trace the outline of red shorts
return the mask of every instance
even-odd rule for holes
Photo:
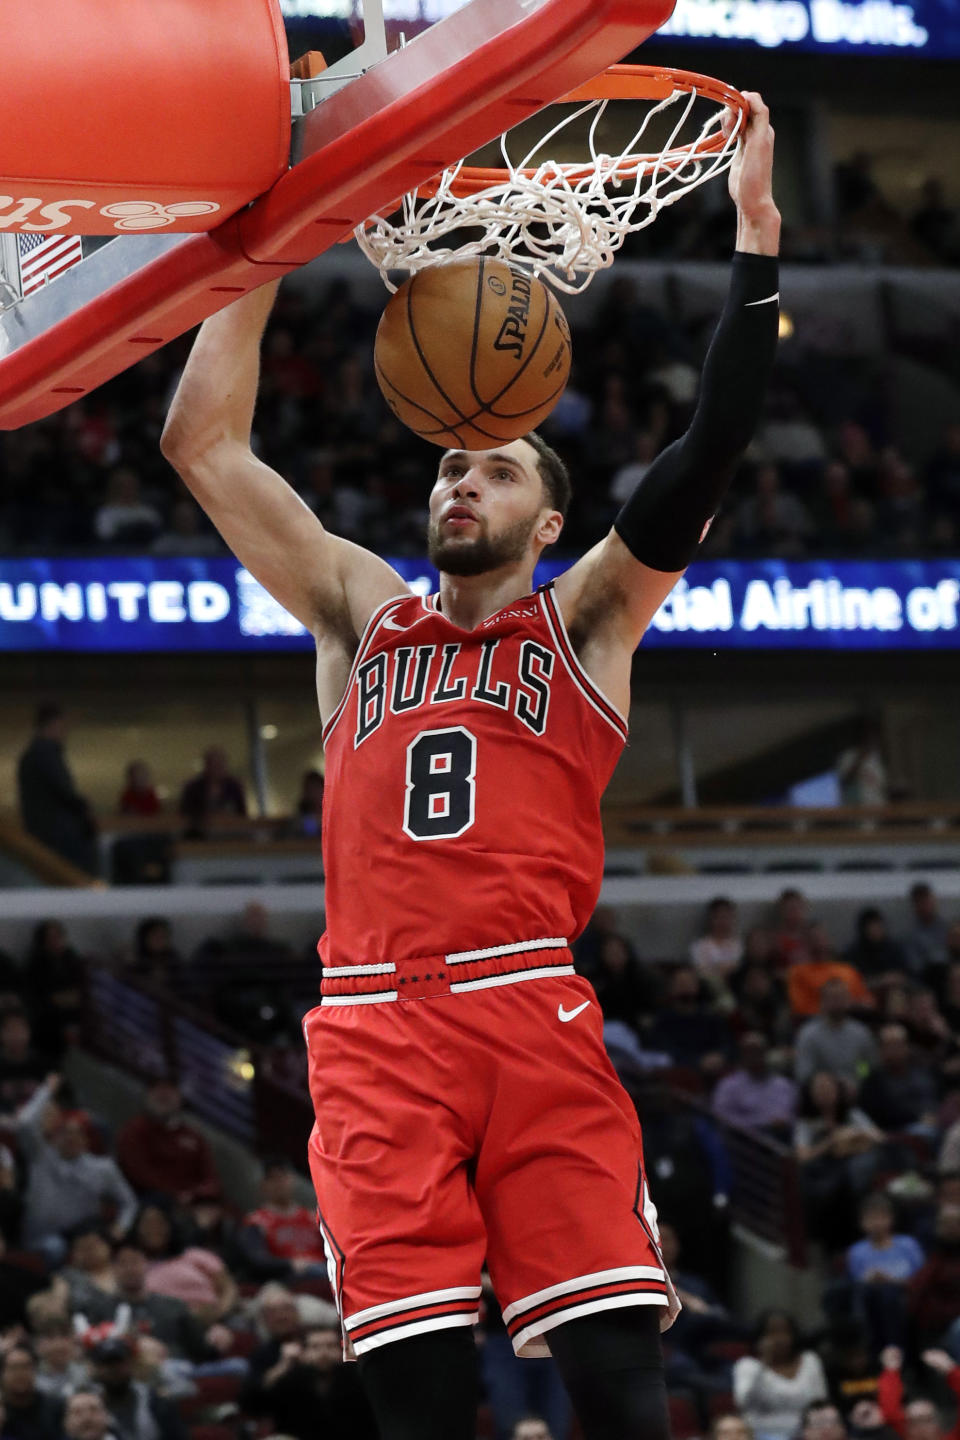
[[[591,985],[573,972],[569,951],[554,940],[379,966],[325,970],[322,1002],[304,1020],[316,1121],[308,1148],[322,1231],[348,1358],[409,1335],[476,1322],[485,1262],[517,1354],[548,1355],[546,1331],[570,1319],[614,1307],[668,1303],[653,1206],[646,1191],[639,1122],[603,1046],[601,1014]]]

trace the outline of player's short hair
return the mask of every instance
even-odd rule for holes
[[[569,472],[564,462],[554,449],[547,444],[537,432],[531,431],[522,437],[538,454],[537,468],[552,506],[566,518],[572,496],[572,487]]]

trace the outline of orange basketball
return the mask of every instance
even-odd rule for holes
[[[440,446],[487,450],[525,435],[548,416],[566,387],[571,363],[571,340],[566,318],[551,290],[525,271],[500,259],[480,258],[432,265],[417,272],[391,298],[380,321],[375,344],[375,370],[380,387],[393,413],[416,434]]]

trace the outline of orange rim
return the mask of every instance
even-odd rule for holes
[[[744,96],[734,87],[720,80],[693,72],[661,67],[619,63],[558,99],[557,104],[610,100],[663,100],[675,93],[696,91],[698,95],[746,116],[749,108]],[[641,171],[678,168],[694,159],[718,154],[728,142],[719,132],[702,141],[676,147],[659,155],[624,155],[611,173],[621,180],[635,178]],[[511,171],[501,167],[480,167],[463,165],[447,188],[456,197],[465,198],[509,180]],[[593,164],[579,164],[556,164],[556,177],[574,185],[596,172]],[[417,193],[424,198],[433,198],[440,188],[440,178],[434,178],[419,185]],[[526,178],[533,178],[539,171],[526,168],[514,172]],[[548,189],[550,180],[541,176]]]

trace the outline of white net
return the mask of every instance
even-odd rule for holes
[[[500,139],[504,173],[475,170],[463,160],[425,188],[406,194],[393,216],[374,215],[354,233],[361,248],[380,271],[388,290],[396,290],[390,271],[413,271],[440,260],[488,255],[522,263],[569,295],[584,290],[597,270],[608,267],[627,237],[652,223],[659,211],[730,168],[745,119],[739,108],[729,134],[723,132],[723,104],[701,122],[696,112],[701,93],[695,86],[679,87],[650,108],[619,155],[602,154],[597,139],[610,99],[589,100],[564,116],[516,162],[509,154],[509,133]],[[587,159],[561,163],[547,156],[559,136],[591,112]],[[676,105],[666,143],[653,147],[647,137],[655,119]]]

